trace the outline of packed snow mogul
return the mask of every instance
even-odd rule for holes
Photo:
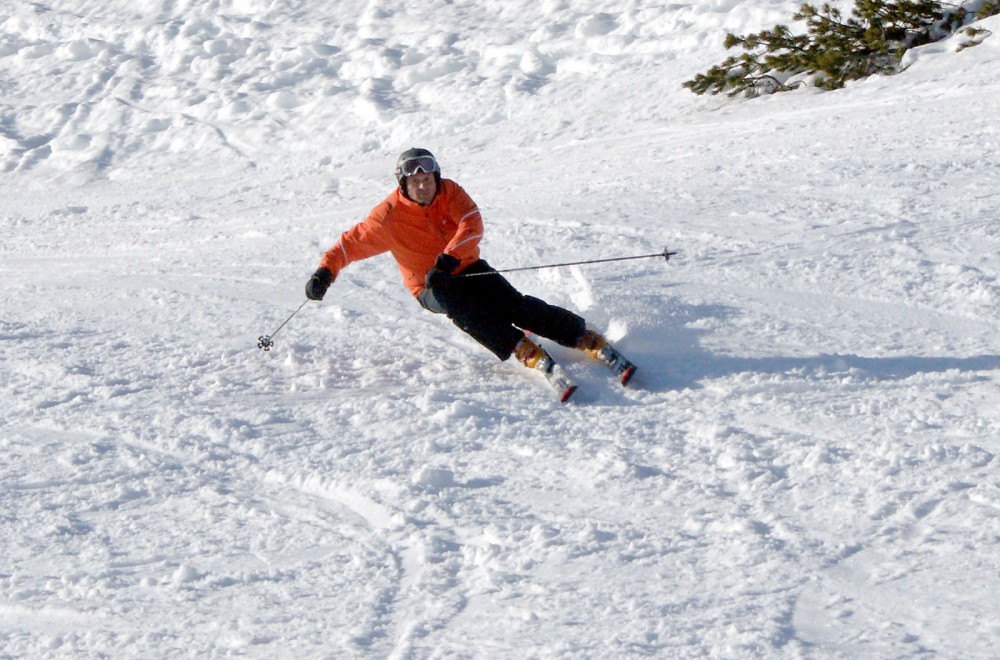
[[[524,328],[564,346],[580,349],[610,367],[624,385],[636,369],[599,334],[587,328],[585,320],[575,313],[520,292],[480,257],[479,245],[485,231],[482,216],[475,202],[457,182],[443,178],[436,158],[427,149],[409,148],[399,156],[394,173],[399,186],[371,211],[366,219],[344,232],[335,245],[324,254],[318,268],[306,284],[306,297],[321,301],[340,271],[348,264],[390,251],[397,262],[404,283],[425,310],[446,315],[457,326],[504,361],[513,356],[526,366],[542,372],[564,402],[577,387],[543,348],[526,336]]]

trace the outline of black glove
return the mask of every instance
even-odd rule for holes
[[[318,301],[322,300],[328,289],[333,282],[334,278],[330,270],[324,267],[320,267],[310,278],[305,287],[306,297],[312,300]]]
[[[425,284],[430,290],[440,289],[447,284],[453,273],[460,263],[458,259],[445,253],[442,253],[437,256],[434,266],[427,273],[425,277]]]

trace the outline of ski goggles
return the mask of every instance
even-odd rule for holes
[[[407,159],[400,164],[400,174],[407,177],[415,174],[421,171],[425,173],[433,173],[439,171],[439,167],[435,158],[429,155],[425,155]]]

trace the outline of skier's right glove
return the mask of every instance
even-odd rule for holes
[[[334,279],[330,270],[324,267],[320,267],[310,278],[305,287],[306,297],[312,300],[318,301],[322,300]]]

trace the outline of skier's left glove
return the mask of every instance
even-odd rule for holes
[[[427,273],[425,279],[425,285],[432,290],[439,289],[446,285],[453,273],[460,263],[458,259],[445,253],[442,253],[437,256],[434,266]]]
[[[322,300],[333,281],[334,277],[329,269],[321,267],[313,274],[307,283],[305,289],[306,296],[311,300],[319,301]]]

